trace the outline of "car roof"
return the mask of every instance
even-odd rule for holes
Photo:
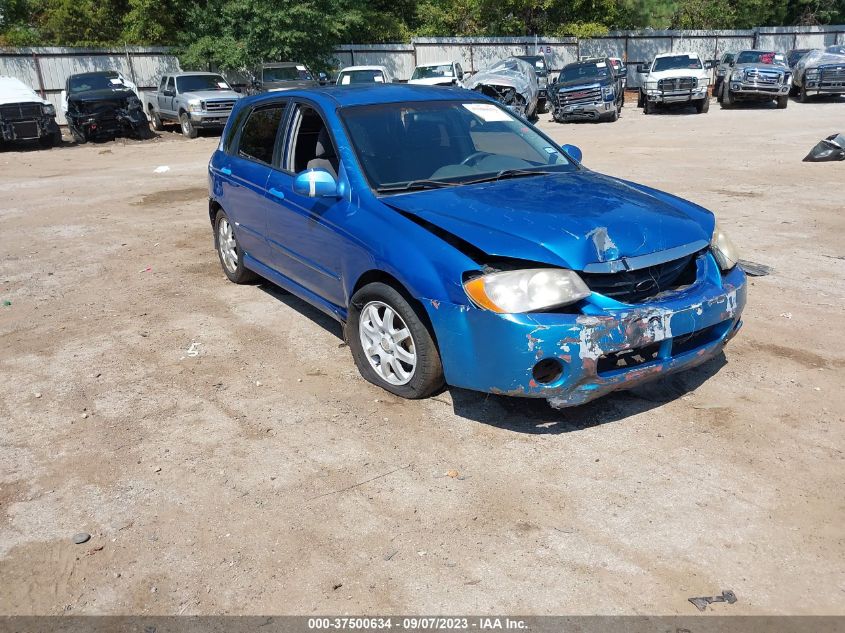
[[[488,100],[479,93],[455,87],[442,87],[405,84],[353,84],[346,86],[329,86],[317,88],[306,88],[264,93],[241,100],[246,106],[250,103],[260,103],[280,98],[303,97],[314,101],[328,109],[350,106],[409,102],[471,100]]]
[[[350,66],[342,68],[339,72],[351,71],[364,70],[378,70],[386,72],[386,67],[377,65],[360,65],[356,66]]]
[[[105,70],[103,71],[92,71],[70,75],[69,77],[76,77],[99,76],[117,76],[120,74],[114,70]]]
[[[444,61],[430,62],[417,64],[416,68],[417,67],[427,67],[445,65],[450,65],[454,63],[452,60],[446,60]]]
[[[272,62],[270,63],[265,63],[261,64],[261,68],[275,68],[292,67],[305,66],[305,64],[298,62]]]
[[[655,55],[655,59],[663,57],[686,56],[693,56],[699,59],[699,55],[697,53],[690,51],[673,51],[671,52],[666,52]]]
[[[178,77],[193,76],[221,76],[220,73],[209,72],[197,71],[184,71],[186,72],[167,73],[168,76]]]

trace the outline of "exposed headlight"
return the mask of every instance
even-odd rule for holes
[[[710,246],[712,252],[721,270],[726,271],[730,270],[735,267],[739,259],[739,254],[737,248],[726,234],[722,231],[717,221],[714,231]]]
[[[465,290],[474,303],[480,307],[499,313],[522,313],[569,305],[589,296],[591,292],[581,278],[573,271],[565,269],[529,269],[523,270],[498,272],[485,275],[472,279],[464,283]]]
[[[189,102],[188,107],[189,112],[201,112],[202,110],[202,106],[201,102],[197,101],[195,102]]]
[[[602,93],[604,101],[611,101],[614,97],[614,89],[611,85],[607,87],[602,87]]]
[[[55,116],[56,113],[55,108],[52,104],[46,104],[42,106],[43,110],[43,114],[49,116]]]
[[[137,108],[141,107],[141,103],[140,99],[136,96],[133,95],[127,98],[127,104],[129,108]]]
[[[820,71],[817,67],[812,69],[808,69],[805,73],[805,77],[808,79],[817,79],[820,73]]]

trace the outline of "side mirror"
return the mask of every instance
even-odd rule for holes
[[[239,94],[242,93],[242,88],[237,86],[233,86],[232,88],[234,92],[239,93]]]
[[[711,69],[717,66],[719,64],[713,60],[709,60],[704,63],[705,70],[706,69]]]
[[[623,64],[620,69],[618,74],[622,77],[627,77],[628,73],[628,71],[627,66]]]
[[[638,64],[636,68],[638,73],[644,74],[643,73],[648,73],[648,69],[646,64]]]
[[[582,161],[582,152],[579,147],[570,144],[566,144],[561,147],[566,153],[569,156],[579,163]]]
[[[318,83],[321,85],[325,85],[328,81],[328,77],[326,73],[324,72],[319,72],[318,75]]]
[[[261,89],[262,85],[261,81],[257,79],[253,79],[251,83],[252,87],[257,90]]]
[[[337,182],[330,172],[322,168],[312,168],[299,173],[294,179],[293,188],[296,193],[300,195],[313,198],[322,197],[333,197],[337,196]]]

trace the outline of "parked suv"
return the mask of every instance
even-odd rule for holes
[[[636,70],[643,75],[637,105],[643,108],[645,114],[654,113],[658,106],[693,105],[698,113],[706,113],[709,109],[709,96],[708,89],[710,81],[709,69],[712,65],[703,63],[697,52],[673,52],[656,55],[650,64],[640,64]]]
[[[549,92],[553,117],[555,121],[562,122],[577,120],[598,120],[617,121],[624,98],[623,75],[616,72],[608,58],[594,58],[568,64],[561,71],[555,84],[550,87]]]
[[[792,73],[788,67],[785,54],[774,51],[756,50],[740,51],[730,66],[730,72],[722,83],[719,96],[722,107],[730,107],[738,101],[751,101],[762,102],[775,100],[779,109],[788,107],[788,100],[792,82]]]
[[[151,92],[146,95],[148,113],[152,121],[153,129],[161,131],[166,123],[176,122],[180,124],[183,135],[189,138],[196,138],[198,129],[203,128],[220,129],[224,127],[234,105],[241,95],[233,89],[223,77],[214,73],[191,72],[163,75],[160,81],[158,91]]]
[[[36,140],[45,148],[61,143],[61,133],[55,121],[55,106],[38,96],[33,90],[18,79],[13,77],[0,76],[0,142]]]
[[[465,76],[460,63],[455,61],[438,62],[418,65],[414,70],[408,83],[420,85],[454,85],[459,83]]]
[[[252,81],[252,89],[257,92],[267,92],[297,88],[307,88],[319,85],[312,72],[303,64],[295,62],[281,62],[277,63],[266,63],[261,65],[257,73],[257,78]]]

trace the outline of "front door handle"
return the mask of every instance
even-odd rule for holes
[[[220,169],[220,170],[222,174],[229,176],[232,174],[232,170],[231,169],[227,167],[224,167]]]
[[[271,188],[268,192],[273,196],[279,199],[284,199],[285,197],[285,193],[280,190],[274,189],[276,188]]]

